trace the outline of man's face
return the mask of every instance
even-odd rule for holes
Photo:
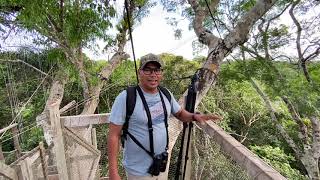
[[[156,63],[150,62],[143,67],[144,68],[139,70],[139,75],[140,83],[144,89],[148,91],[153,92],[156,90],[159,85],[161,80],[162,80],[162,71],[159,66]]]

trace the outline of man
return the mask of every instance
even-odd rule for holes
[[[131,136],[126,135],[126,140],[124,146],[124,155],[123,164],[127,173],[127,178],[130,180],[138,180],[164,179],[164,172],[157,176],[150,175],[150,167],[154,164],[154,159],[150,153],[150,149],[154,149],[154,155],[160,155],[166,152],[168,144],[167,139],[167,131],[165,123],[169,118],[170,114],[172,114],[181,121],[186,122],[197,121],[202,123],[208,120],[219,120],[221,117],[214,115],[203,115],[190,113],[180,107],[180,106],[170,92],[171,99],[170,101],[160,92],[158,87],[162,79],[162,62],[159,57],[153,54],[149,54],[142,57],[138,74],[139,78],[139,86],[137,87],[143,95],[141,98],[138,92],[137,94],[135,107],[132,115],[129,120],[128,131]],[[118,173],[117,157],[119,149],[119,141],[121,137],[121,131],[125,122],[126,112],[126,100],[127,92],[124,91],[119,94],[114,103],[111,110],[108,140],[109,176],[110,180],[120,180],[120,177]],[[148,122],[148,117],[151,117],[149,122],[152,122],[152,127],[151,140],[150,137]],[[143,105],[144,98],[147,105],[147,107]],[[137,144],[141,143],[142,147]],[[168,117],[164,117],[166,113]]]

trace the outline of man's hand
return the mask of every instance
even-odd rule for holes
[[[187,122],[196,121],[202,124],[204,124],[205,121],[212,120],[213,122],[217,122],[223,119],[223,118],[218,115],[214,114],[203,114],[191,113],[185,110],[186,109],[181,109],[181,110],[177,112],[174,116],[183,122]]]
[[[210,121],[217,122],[223,119],[223,118],[215,114],[193,114],[193,120],[197,121],[198,122],[203,125],[205,124],[205,121],[212,120]]]

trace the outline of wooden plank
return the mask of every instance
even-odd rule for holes
[[[19,139],[19,134],[18,130],[16,126],[15,125],[12,129],[13,138],[14,146],[14,147],[16,151],[16,158],[18,159],[20,156],[21,158],[22,150],[20,146]]]
[[[0,175],[1,175],[11,180],[18,180],[18,176],[15,170],[12,168],[1,162],[0,163]]]
[[[104,124],[109,123],[109,117],[110,113],[106,113],[102,114],[96,114],[86,115],[68,116],[61,116],[61,122],[67,127],[80,127],[87,126],[91,124],[93,125],[96,124]]]
[[[28,157],[24,160],[26,165],[27,170],[29,175],[29,179],[27,180],[35,180],[36,178],[34,176],[33,172],[32,163],[36,160],[35,156],[30,156],[32,157]],[[40,155],[38,154],[38,158]],[[39,153],[40,152],[36,152],[38,153]]]
[[[11,167],[16,165],[20,162],[18,161],[21,161],[30,156],[31,156],[39,150],[39,147],[37,147],[33,149],[22,156],[18,159],[9,165],[11,166]]]
[[[18,179],[29,180],[35,180],[36,178],[34,176],[32,167],[32,163],[34,160],[28,157],[25,158],[18,163],[18,166],[21,172],[21,177]]]
[[[48,118],[46,113],[42,113],[36,117],[36,119],[37,125],[41,125],[45,122],[48,121]],[[69,108],[73,106],[76,102],[74,99],[73,101],[72,101],[65,106],[59,110],[60,114],[62,114],[66,112]]]
[[[63,107],[59,110],[60,114],[63,114],[64,113],[71,107],[75,104],[76,104],[76,101],[74,100],[72,101]]]
[[[97,147],[97,139],[96,132],[96,128],[92,128],[91,134],[92,132],[91,136],[92,140],[92,144],[96,149]]]
[[[260,180],[271,179],[283,180],[287,179],[257,156],[230,135],[228,134],[221,128],[213,122],[209,121],[205,123],[207,124],[202,125],[199,123],[196,124],[199,126],[208,134],[213,137],[216,143],[220,145],[222,151],[228,155],[239,165],[245,169],[249,176],[250,176],[254,179]]]
[[[66,127],[65,127],[63,131],[69,136],[73,138],[79,145],[81,145],[89,151],[95,154],[96,155],[100,156],[100,151],[96,149],[95,148],[93,145],[87,143],[87,141],[83,138],[79,136],[70,129]]]
[[[43,142],[40,142],[39,145],[40,155],[41,161],[41,165],[44,177],[45,180],[49,180],[48,175],[48,165],[46,159],[45,149],[44,146]]]
[[[15,123],[13,124],[8,126],[2,129],[0,129],[0,134],[1,134],[12,128],[17,126],[17,123]]]
[[[99,172],[99,165],[100,155],[96,158],[95,158],[93,163],[92,164],[90,171],[89,178],[93,180],[93,179],[97,179],[98,178],[97,176],[97,172]]]
[[[91,159],[95,160],[94,159],[98,157],[99,156],[92,154],[94,155],[82,155],[78,156],[76,155],[69,158],[71,164],[72,163],[78,161],[80,162],[86,160]]]
[[[49,119],[50,119],[53,136],[54,147],[53,147],[56,159],[57,167],[59,175],[59,179],[63,180],[67,180],[69,179],[67,166],[66,162],[66,158],[64,145],[64,141],[62,129],[60,120],[59,107],[57,103],[53,104],[51,104],[49,108]]]
[[[21,173],[20,175],[22,176],[18,179],[28,180],[30,179],[29,177],[29,173],[26,162],[25,160],[29,158],[27,156],[25,159],[20,161],[19,164],[19,166]]]
[[[2,149],[2,142],[0,138],[0,163],[3,162],[4,162],[4,157]]]
[[[35,153],[28,157],[29,163],[32,164],[36,162],[40,157],[40,151],[36,151]]]

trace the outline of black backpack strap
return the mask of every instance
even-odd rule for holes
[[[133,113],[135,107],[136,101],[136,86],[131,86],[129,87],[128,87],[126,91],[127,91],[126,104],[126,122],[127,124],[129,119]]]
[[[148,127],[149,135],[150,147],[150,151],[152,155],[151,157],[154,157],[154,150],[153,133],[152,120],[150,111],[148,107],[148,105],[141,89],[138,85],[137,87],[137,90],[144,106],[147,116],[148,120]]]
[[[168,115],[166,107],[164,100],[164,99],[161,92],[159,92],[159,93],[161,100],[163,108],[164,114],[164,118],[165,116],[164,120],[166,131],[167,139],[166,148],[166,152],[168,149],[169,140],[168,125]],[[170,95],[171,94],[167,91],[169,93],[170,97],[172,96]],[[170,99],[170,101],[168,98],[169,102],[170,103],[171,98]],[[160,87],[159,88],[160,90]]]
[[[124,142],[126,139],[126,135],[128,134],[128,130],[129,120],[131,116],[133,113],[135,107],[136,101],[136,86],[129,86],[126,90],[127,94],[126,101],[126,113],[125,122],[123,126],[122,131],[121,139],[122,147],[124,147]]]
[[[152,153],[145,148],[132,134],[128,132],[129,133],[127,133],[134,142],[142,149],[148,154],[151,156],[149,157],[154,157],[154,153]]]
[[[137,86],[131,86],[126,89],[127,93],[126,102],[126,113],[125,122],[122,129],[122,134],[121,138],[123,148],[125,139],[126,141],[127,135],[141,148],[145,151],[152,157],[154,156],[149,151],[145,149],[141,143],[128,131],[129,124],[129,120],[133,113],[135,107],[136,101],[137,92],[136,94]]]
[[[125,122],[122,129],[122,134],[121,138],[123,148],[124,146],[124,141],[126,140],[126,136],[129,135],[132,140],[141,148],[148,154],[152,157],[154,156],[153,132],[153,131],[150,111],[147,104],[144,96],[142,91],[139,86],[132,86],[127,88],[126,109],[126,115]],[[149,138],[150,144],[150,151],[146,150],[140,142],[128,131],[129,121],[130,118],[133,113],[135,107],[136,101],[136,96],[137,96],[136,92],[137,90],[145,108],[148,119]],[[171,100],[171,95],[169,91],[166,88],[159,86],[161,102],[162,102],[164,113],[165,118],[164,120],[166,129],[167,139],[166,150],[168,150],[169,136],[168,131],[167,112],[163,98],[161,92],[165,95],[169,102],[170,104]]]
[[[171,95],[168,89],[164,87],[160,86],[158,86],[161,91],[166,97],[168,100],[170,104],[171,102]]]

